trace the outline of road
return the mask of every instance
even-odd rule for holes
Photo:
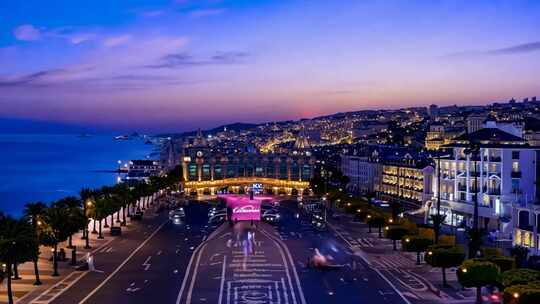
[[[291,205],[282,206],[282,222],[274,226],[264,223],[259,223],[253,226],[246,222],[237,224],[231,228],[227,223],[214,230],[206,226],[208,205],[192,204],[186,208],[187,224],[177,225],[169,221],[166,214],[157,215],[147,219],[137,233],[131,233],[96,254],[96,267],[100,272],[86,273],[59,295],[50,301],[36,302],[61,304],[68,303],[189,303],[248,304],[279,303],[287,304],[350,303],[407,303],[387,282],[360,257],[354,255],[344,242],[331,232],[314,232],[305,218],[297,218],[295,208]],[[317,247],[323,254],[332,256],[337,269],[323,270],[307,267],[306,262]]]

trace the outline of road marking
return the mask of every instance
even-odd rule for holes
[[[390,280],[380,272],[377,268],[371,267],[378,275],[390,285],[403,300],[406,304],[411,304],[411,302],[407,299],[406,298]],[[347,240],[332,224],[328,223],[328,226],[335,231],[335,233],[339,235],[351,248],[352,246]],[[371,265],[371,264],[363,254],[359,254],[361,255],[358,255],[361,259],[369,265]]]
[[[263,229],[259,230],[276,243],[276,244],[279,249],[285,263],[284,263],[290,286],[293,287],[289,273],[290,272],[288,263],[286,261],[285,256],[285,252],[289,260],[296,283],[297,288],[299,293],[301,303],[306,304],[306,302],[302,287],[301,286],[298,274],[295,266],[294,261],[287,246],[279,239],[273,236],[269,233]],[[292,293],[293,297],[293,302],[296,303],[296,297],[294,292],[294,288],[291,288]]]
[[[197,259],[194,270],[190,286],[188,292],[186,300],[186,304],[190,304],[194,286],[198,272],[198,270],[202,253],[207,244],[205,243],[204,243],[197,255]]]
[[[104,280],[84,298],[78,303],[80,304],[85,303],[89,299],[101,288],[117,273],[118,273],[123,266],[145,245],[169,220],[167,220],[161,224],[156,230],[139,245],[124,261]]]
[[[226,271],[226,263],[227,257],[228,256],[224,255],[223,260],[222,270],[220,288],[218,304],[221,304],[222,302],[223,292],[225,279]]]
[[[146,267],[145,268],[145,271],[148,271],[150,269],[151,265],[149,262],[152,256],[148,256],[148,258],[143,262],[142,266]]]

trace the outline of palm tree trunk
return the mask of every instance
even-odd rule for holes
[[[443,287],[447,287],[448,286],[446,278],[446,275],[445,268],[441,268],[442,270],[443,283]]]
[[[382,238],[382,226],[379,226],[378,229],[378,237],[381,238]]]
[[[73,248],[72,240],[72,236],[70,235],[68,238],[68,244],[67,248]]]
[[[117,223],[121,223],[120,216],[120,208],[117,212],[117,217],[116,221]]]
[[[14,303],[13,298],[11,282],[11,280],[12,270],[11,272],[12,265],[11,263],[7,263],[7,284],[8,302],[9,304],[13,304]]]
[[[34,269],[35,277],[35,281],[33,285],[40,285],[43,283],[40,280],[38,266],[38,259],[37,257],[33,259]]]
[[[108,221],[107,222],[108,217],[107,215],[104,219],[105,222],[103,227],[105,228],[109,228]]]
[[[420,257],[420,251],[417,251],[417,260],[416,264],[419,265],[421,264]]]
[[[102,234],[102,220],[100,220],[99,223],[99,232],[98,239],[102,239],[104,238]]]
[[[397,249],[396,244],[396,240],[393,240],[393,250],[396,251]]]
[[[122,207],[122,215],[123,219],[121,224],[122,226],[126,226],[127,222],[126,215],[126,206]]]
[[[22,278],[19,276],[18,269],[18,263],[14,263],[13,266],[14,271],[14,275],[13,280],[19,280]]]
[[[127,208],[127,217],[131,218],[131,210],[130,210],[132,207],[132,203],[128,203]]]
[[[111,223],[110,228],[113,228],[114,226],[114,214],[115,213],[111,214]]]
[[[57,243],[54,244],[53,253],[53,272],[52,276],[59,276],[58,271],[57,251]]]
[[[92,234],[97,234],[96,225],[96,221],[97,220],[93,219],[93,227]]]

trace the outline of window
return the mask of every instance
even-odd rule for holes
[[[512,159],[516,160],[520,158],[520,151],[512,151]]]
[[[520,180],[518,179],[512,179],[512,193],[519,193],[520,191]]]
[[[512,170],[513,172],[517,172],[521,171],[519,169],[519,162],[516,161],[512,163]]]

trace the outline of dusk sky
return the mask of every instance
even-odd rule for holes
[[[540,1],[410,1],[294,1],[145,0],[115,1],[32,0],[20,1],[0,0],[0,117],[35,119],[122,130],[181,131],[239,121],[256,122],[309,117],[343,111],[436,104],[485,104],[491,102],[540,95]]]

